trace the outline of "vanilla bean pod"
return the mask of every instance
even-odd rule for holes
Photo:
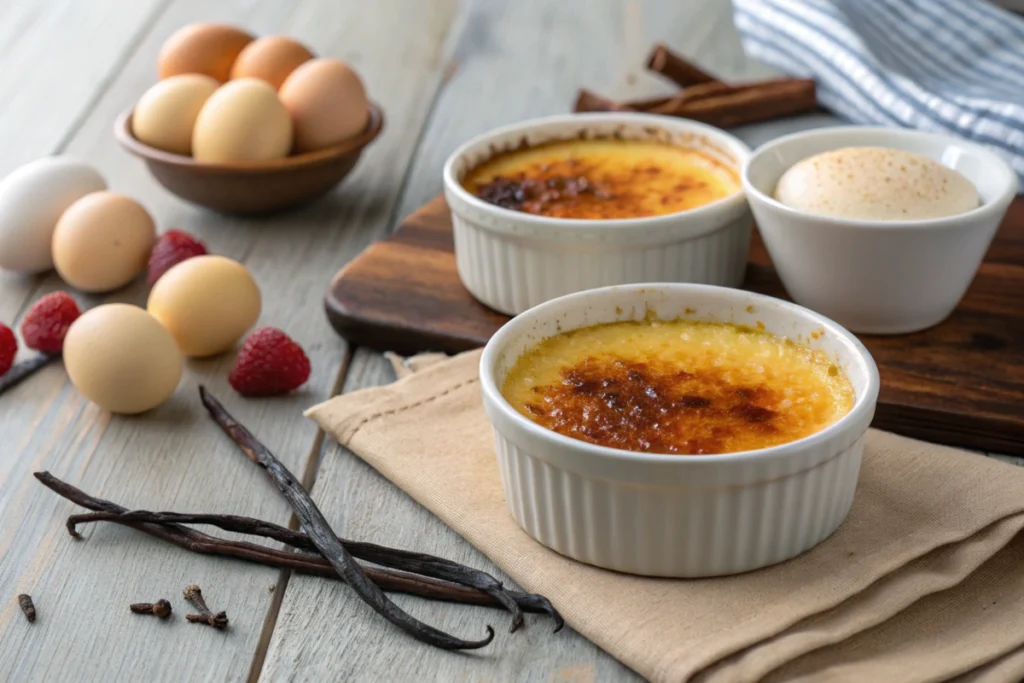
[[[262,467],[288,502],[317,549],[331,564],[350,587],[374,610],[416,639],[443,649],[476,649],[487,645],[493,639],[494,631],[488,624],[486,637],[477,641],[469,641],[452,636],[413,617],[396,605],[367,576],[363,569],[346,550],[307,491],[284,465],[247,429],[235,420],[215,398],[200,384],[199,391],[203,405],[220,428],[234,441],[250,460]]]
[[[490,594],[513,615],[510,633],[520,627],[523,621],[522,610],[516,601],[496,578],[484,572],[432,555],[401,550],[370,543],[357,542],[338,537],[339,541],[354,557],[385,566],[469,586]],[[317,552],[316,547],[305,533],[291,530],[276,524],[242,516],[210,514],[188,514],[137,510],[124,513],[96,513],[70,516],[67,521],[68,531],[77,537],[76,524],[100,521],[190,524],[208,524],[228,531],[270,538],[306,551]],[[547,610],[556,620],[556,625],[562,622],[553,608]],[[546,598],[536,596],[539,600],[547,602]]]
[[[0,394],[15,387],[28,377],[46,365],[51,361],[58,357],[58,355],[40,353],[31,357],[15,363],[8,371],[0,376]]]
[[[266,566],[334,579],[341,580],[333,566],[323,557],[278,550],[250,543],[222,539],[176,524],[157,524],[124,521],[120,516],[129,511],[113,502],[94,497],[46,472],[37,472],[34,476],[43,484],[62,497],[85,508],[101,513],[106,517],[101,521],[110,521],[130,527],[191,552],[239,559]],[[405,593],[429,599],[484,606],[503,606],[490,595],[475,589],[433,578],[387,569],[363,567],[370,579],[384,590]],[[557,632],[564,625],[561,617],[544,597],[515,591],[506,592],[524,611],[549,614],[555,621]],[[69,532],[76,536],[73,526],[69,524]]]

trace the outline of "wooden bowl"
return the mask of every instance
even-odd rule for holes
[[[356,164],[364,148],[378,136],[383,127],[384,114],[377,105],[371,103],[370,119],[364,132],[330,148],[270,161],[232,164],[197,163],[193,158],[160,150],[140,142],[132,133],[131,121],[133,109],[119,115],[114,132],[121,145],[131,153],[143,159],[152,175],[168,190],[184,200],[227,214],[250,215],[269,213],[303,204],[323,195],[344,179]]]

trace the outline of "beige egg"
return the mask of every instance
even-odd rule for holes
[[[253,78],[244,78],[224,84],[206,101],[199,113],[193,130],[192,153],[195,160],[206,163],[222,163],[264,161],[286,157],[291,150],[293,129],[291,117],[272,87],[264,81]]]
[[[285,36],[266,36],[248,44],[237,57],[232,68],[231,78],[236,79],[248,77],[259,78],[278,90],[287,77],[301,64],[313,58],[313,53],[303,45]]]
[[[170,333],[153,317],[137,306],[117,303],[98,306],[82,314],[70,327],[64,340],[63,359],[70,381],[81,394],[101,407],[114,413],[135,414],[155,408],[171,396],[179,383],[182,371],[182,357]]]
[[[897,149],[874,147],[846,147],[818,154],[796,163],[785,172],[777,184],[775,196],[782,204],[810,213],[851,219],[874,220],[919,220],[961,214],[979,206],[979,196],[973,183],[960,173],[928,157]]]
[[[208,76],[197,74],[180,74],[158,82],[141,97],[135,107],[131,117],[132,133],[140,141],[155,148],[181,155],[190,155],[194,124],[203,105],[219,86],[219,82]]]
[[[231,348],[259,318],[261,307],[261,295],[253,276],[242,264],[222,256],[206,255],[191,258],[172,267],[155,284],[148,299],[147,310],[168,329],[185,357],[203,357],[221,353]]]
[[[278,95],[294,121],[295,135],[295,149],[299,154],[332,146],[358,134],[366,127],[369,116],[369,105],[364,85],[356,72],[346,63],[336,59],[323,58],[307,61],[293,71],[280,88]]]
[[[192,23],[184,26],[171,35],[162,45],[158,58],[158,71],[160,79],[187,73],[196,73],[206,75],[222,82],[228,81],[233,63],[244,47],[255,39],[252,35],[236,27],[228,25],[204,23]]]
[[[127,196],[107,191],[89,193],[74,203],[62,214],[55,227],[52,239],[52,252],[54,265],[59,275],[70,285],[84,292],[107,292],[128,284],[145,269],[156,235],[154,221],[143,206]]]

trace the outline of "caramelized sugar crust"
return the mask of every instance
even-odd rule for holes
[[[499,154],[470,172],[462,184],[466,190],[485,201],[509,209],[543,216],[578,219],[614,219],[647,217],[683,211],[715,201],[738,191],[739,182],[734,171],[700,151],[656,142],[623,140],[573,140],[546,144]]]
[[[604,446],[640,452],[687,455],[724,453],[763,448],[803,438],[828,426],[850,411],[855,393],[847,377],[821,353],[767,333],[733,325],[676,321],[665,323],[616,323],[577,330],[547,340],[517,360],[503,387],[503,394],[518,411],[539,424],[564,435]]]

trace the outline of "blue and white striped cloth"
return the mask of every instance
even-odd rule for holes
[[[984,144],[1002,154],[1017,172],[1024,190],[1024,18],[981,0],[734,0],[735,22],[748,56],[792,75],[816,79],[820,105],[852,123],[897,126],[957,135]]]

